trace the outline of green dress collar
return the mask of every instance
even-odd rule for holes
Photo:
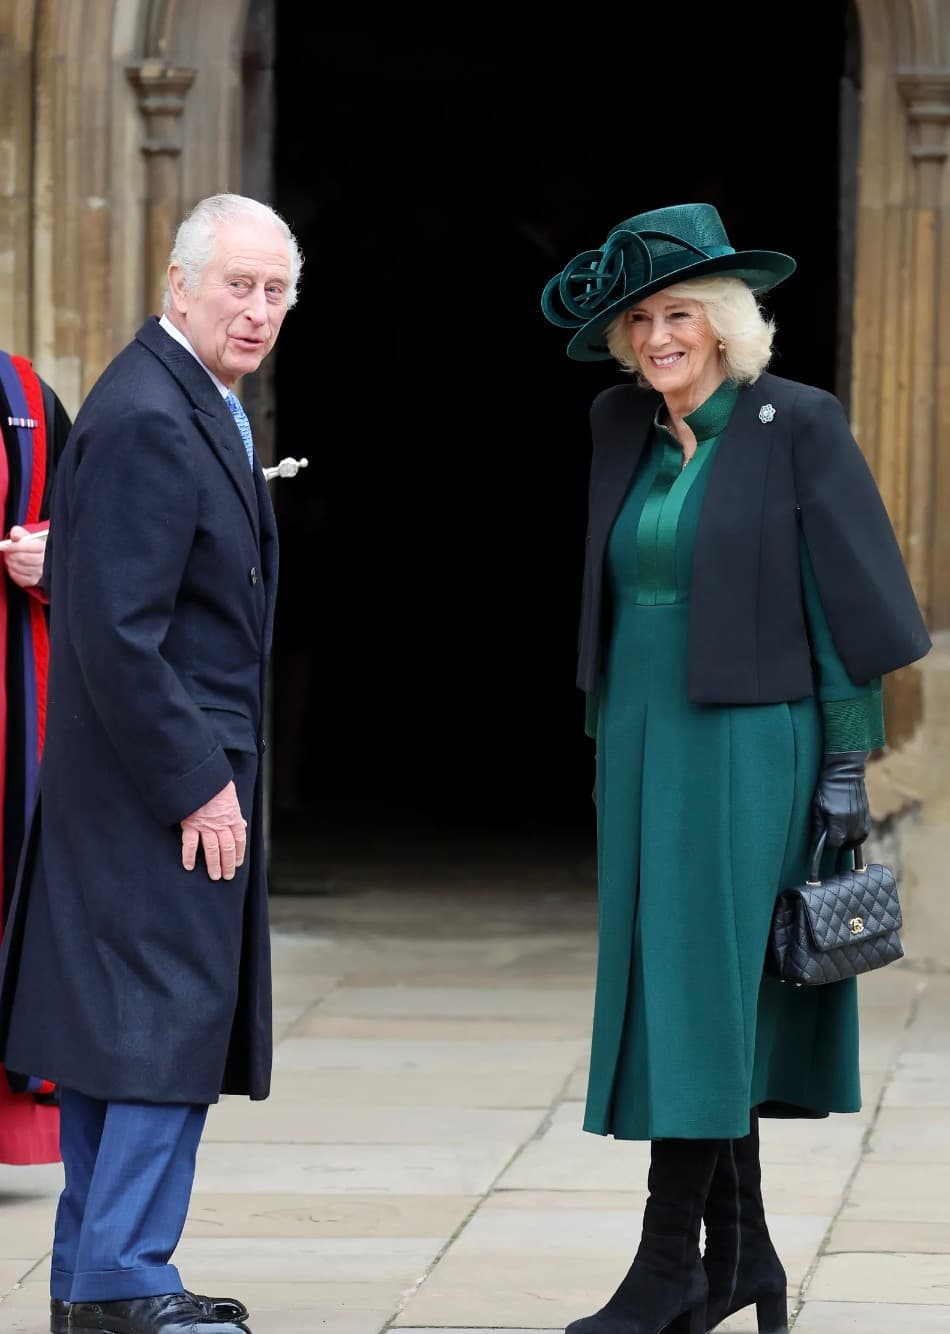
[[[698,443],[721,434],[730,419],[739,391],[739,385],[726,378],[706,400],[683,419],[692,431]],[[665,404],[660,403],[654,421],[655,426],[669,433],[669,429],[661,419],[661,415],[665,410]]]

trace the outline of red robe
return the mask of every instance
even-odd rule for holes
[[[48,655],[47,614],[43,589],[21,590],[0,566],[0,708],[0,939],[13,888],[16,868],[32,801],[43,743]],[[0,453],[0,503],[3,507],[3,537],[14,523],[36,530],[46,528],[52,467],[63,445],[71,423],[54,393],[37,378],[27,360],[0,352],[0,427],[4,446]],[[42,1101],[51,1091],[50,1085],[34,1088],[28,1072],[8,1074],[0,1064],[0,1163],[19,1164],[59,1162],[59,1111],[54,1102]]]

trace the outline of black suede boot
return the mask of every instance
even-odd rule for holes
[[[566,1334],[705,1334],[707,1284],[699,1249],[701,1216],[721,1140],[664,1139],[652,1141],[647,1200],[640,1243],[634,1261],[616,1292],[601,1310],[567,1325]]]
[[[787,1334],[786,1274],[773,1245],[766,1222],[761,1187],[758,1116],[754,1109],[751,1116],[751,1133],[743,1138],[722,1142],[704,1211],[706,1238],[703,1262],[709,1286],[707,1328],[711,1331],[733,1313],[755,1303],[759,1334]]]

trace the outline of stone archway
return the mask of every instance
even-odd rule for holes
[[[185,207],[216,189],[261,189],[261,177],[247,175],[247,162],[267,163],[266,128],[249,158],[242,110],[247,94],[267,100],[266,29],[272,0],[4,0],[0,12],[0,234],[0,327],[17,351],[28,353],[74,412],[98,373],[155,304],[172,228]],[[930,657],[888,681],[889,752],[873,769],[873,797],[877,814],[896,821],[921,806],[926,818],[907,835],[907,868],[912,883],[933,885],[950,827],[950,798],[945,777],[950,746],[950,178],[946,129],[950,120],[950,21],[945,0],[855,0],[860,29],[861,87],[850,403],[854,429],[877,475],[937,644]],[[266,55],[252,82],[243,62],[249,49]],[[270,437],[268,403],[255,405],[256,420]],[[934,948],[950,958],[950,937]]]
[[[856,431],[876,473],[905,552],[919,598],[934,628],[950,628],[950,534],[934,522],[950,503],[950,352],[946,297],[950,289],[950,176],[946,170],[950,113],[950,19],[942,2],[889,4],[886,0],[858,0],[863,56],[863,86],[852,397]]]
[[[950,186],[947,129],[950,119],[950,17],[942,0],[856,0],[861,29],[863,84],[853,340],[852,416],[855,432],[873,467],[895,525],[917,593],[934,636],[935,648],[923,662],[897,673],[887,681],[888,753],[872,768],[870,785],[874,814],[894,830],[902,847],[910,938],[918,955],[950,959],[950,933],[937,900],[942,896],[946,840],[950,833],[950,787],[947,780],[950,739]]]
[[[0,193],[0,253],[9,279],[0,290],[0,324],[18,347],[26,347],[72,408],[144,314],[155,308],[171,232],[183,208],[214,189],[244,189],[245,129],[242,113],[246,29],[254,29],[253,47],[259,55],[271,0],[6,0],[0,84],[0,145],[6,165]],[[943,0],[856,0],[863,57],[851,403],[855,429],[875,470],[913,573],[918,593],[935,628],[950,628],[950,525],[935,518],[950,513],[950,442],[941,451],[939,437],[950,438],[950,271],[950,180],[946,168],[946,128],[950,112],[950,25]],[[252,150],[257,188],[266,177],[267,152],[260,142]],[[253,95],[266,98],[267,75],[256,66]]]

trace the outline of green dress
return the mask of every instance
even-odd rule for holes
[[[871,749],[884,743],[879,681],[862,688],[851,682],[833,646],[803,542],[801,567],[817,695],[789,703],[732,706],[690,704],[686,682],[690,569],[699,512],[717,446],[738,394],[727,381],[686,419],[697,439],[697,451],[686,468],[676,439],[657,421],[607,545],[606,570],[612,611],[610,640],[595,720],[598,853],[598,961],[585,1130],[626,1139],[738,1137],[748,1133],[750,1107],[771,1115],[808,1116],[860,1109],[856,983],[797,989],[763,975],[763,959],[776,892],[806,877],[811,829],[811,805],[823,750]]]

